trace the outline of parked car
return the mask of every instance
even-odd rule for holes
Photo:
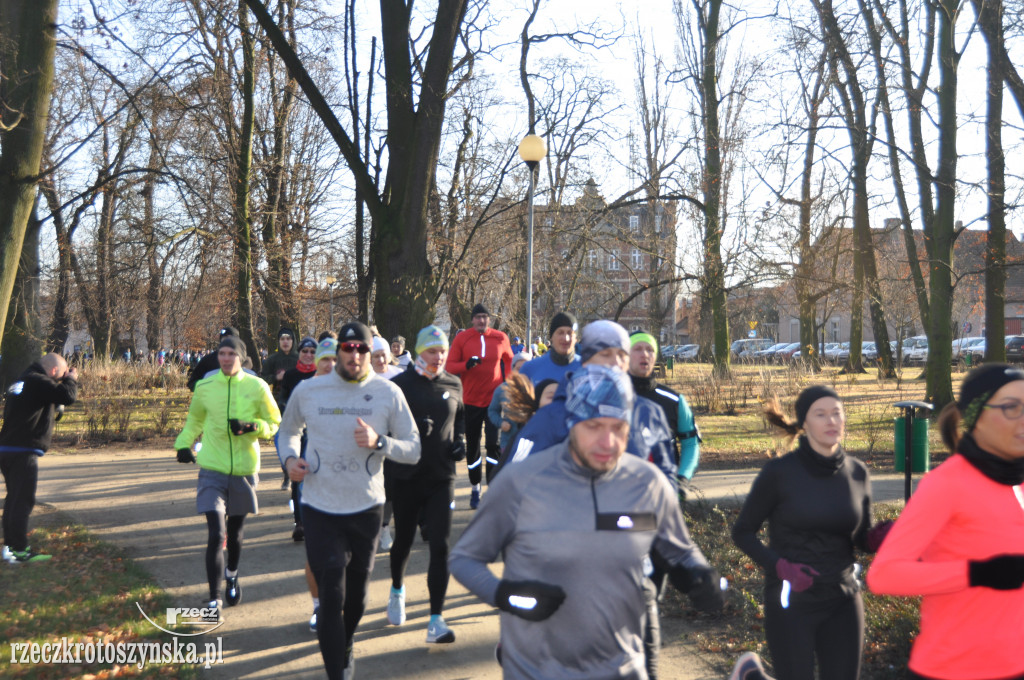
[[[753,338],[751,339],[741,339],[733,342],[730,349],[733,358],[742,361],[751,361],[750,354],[756,351],[764,349],[774,344],[770,339],[764,338]]]
[[[903,342],[903,365],[925,364],[928,356],[928,341],[927,336],[921,335],[905,339]]]
[[[754,352],[750,355],[756,362],[770,362],[774,360],[774,353],[790,343],[776,343],[768,347]]]
[[[1007,362],[1024,363],[1024,335],[1016,335],[1010,337],[1006,345],[1006,358]]]
[[[833,343],[831,347],[827,347],[823,354],[824,359],[836,365],[843,363],[848,359],[850,342],[844,342],[842,343]]]
[[[675,353],[675,359],[682,361],[696,361],[699,353],[700,346],[697,344],[686,344],[677,346]]]
[[[878,358],[878,350],[875,342],[866,341],[862,343],[862,360],[868,362],[875,362]]]
[[[774,362],[781,364],[785,364],[790,362],[795,354],[802,348],[799,342],[787,343],[780,349],[775,352],[774,357]]]

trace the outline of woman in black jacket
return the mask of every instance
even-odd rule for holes
[[[768,461],[755,480],[733,529],[733,542],[765,570],[764,604],[766,637],[778,680],[814,680],[816,661],[821,679],[856,680],[860,673],[865,619],[853,549],[875,550],[888,525],[871,530],[871,495],[868,471],[862,462],[845,454],[841,444],[845,431],[845,415],[840,397],[830,388],[819,385],[806,388],[795,401],[796,421],[786,421],[776,399],[766,410],[767,420],[793,438],[800,434],[797,448],[784,456]],[[768,546],[756,536],[766,520],[768,524]]]

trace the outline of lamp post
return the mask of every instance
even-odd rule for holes
[[[328,276],[324,279],[329,288],[329,327],[330,330],[334,330],[333,303],[333,287],[337,280],[334,276]]]
[[[528,215],[528,247],[526,309],[526,347],[532,347],[532,316],[533,294],[532,288],[533,274],[533,248],[535,172],[539,163],[546,155],[547,149],[546,144],[542,138],[534,133],[532,130],[520,143],[518,149],[520,156],[527,166],[529,170]]]

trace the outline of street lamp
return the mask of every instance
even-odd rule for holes
[[[329,288],[329,292],[330,296],[329,301],[329,319],[330,317],[329,326],[329,330],[334,330],[333,303],[333,287],[337,280],[334,276],[326,276],[325,281]]]
[[[546,144],[542,138],[534,133],[532,129],[530,133],[520,142],[518,149],[520,156],[528,167],[530,179],[528,197],[528,250],[527,273],[526,326],[526,347],[532,347],[532,316],[533,294],[532,288],[533,270],[534,201],[535,181],[535,172],[540,161],[546,156],[547,150]]]

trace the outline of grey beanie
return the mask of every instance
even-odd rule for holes
[[[630,344],[629,337],[625,329],[617,323],[606,320],[598,320],[591,323],[583,328],[578,349],[581,359],[585,363],[596,354],[604,349],[613,348],[620,349],[627,353],[630,351]]]

